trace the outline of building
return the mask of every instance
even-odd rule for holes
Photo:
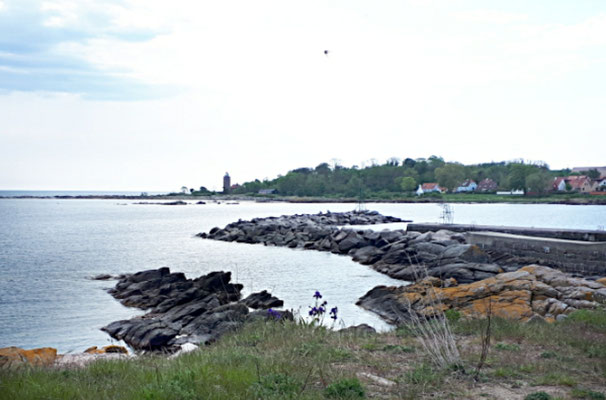
[[[276,189],[260,189],[258,192],[258,194],[264,195],[268,195],[275,194],[277,192]]]
[[[565,180],[567,184],[571,186],[571,190],[582,193],[588,193],[595,190],[598,186],[596,182],[593,181],[588,177],[584,175],[571,175],[573,176],[568,176]]]
[[[475,181],[468,179],[467,179],[462,183],[461,183],[459,187],[455,188],[457,193],[464,192],[472,192],[476,190],[478,185]]]
[[[226,172],[225,176],[223,178],[223,193],[226,194],[230,193],[231,189],[231,179],[228,173]]]
[[[493,192],[497,190],[498,186],[496,182],[491,179],[487,178],[486,178],[479,182],[476,190],[478,191],[485,192]]]
[[[441,193],[442,191],[438,183],[425,183],[421,185],[420,184],[416,192],[418,194],[416,195],[421,195],[425,193],[429,193],[434,192]]]
[[[564,177],[556,177],[553,182],[552,185],[552,191],[566,191],[566,182]]]
[[[581,173],[592,170],[597,170],[600,174],[599,180],[600,179],[605,179],[606,177],[606,166],[602,166],[600,167],[578,167],[572,168],[572,172]]]

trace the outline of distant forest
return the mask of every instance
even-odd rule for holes
[[[497,183],[499,190],[522,189],[541,193],[549,190],[554,177],[570,174],[570,170],[550,170],[548,165],[543,162],[532,162],[521,160],[465,165],[455,162],[445,162],[442,157],[432,156],[428,158],[406,158],[402,161],[393,157],[382,164],[375,163],[362,169],[355,166],[348,168],[336,164],[321,163],[314,168],[297,168],[273,180],[256,180],[232,187],[231,194],[254,194],[263,189],[274,189],[279,195],[292,196],[310,196],[351,197],[375,195],[381,196],[412,194],[419,184],[437,182],[443,187],[452,191],[468,178],[478,183],[487,178]]]

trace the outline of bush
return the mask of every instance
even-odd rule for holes
[[[571,393],[572,398],[582,399],[601,400],[606,400],[606,396],[602,393],[593,391],[586,389],[573,389]]]
[[[460,320],[461,316],[461,313],[458,311],[454,309],[449,309],[445,311],[444,314],[449,321],[449,322],[454,323]]]
[[[284,398],[295,397],[300,387],[299,383],[294,379],[286,374],[270,374],[262,376],[259,381],[253,385],[253,391],[256,397],[261,398]]]
[[[351,379],[344,379],[331,384],[327,386],[324,393],[326,397],[335,398],[343,398],[347,399],[358,398],[365,398],[365,391],[361,383],[355,378]]]
[[[540,392],[534,392],[527,395],[524,399],[525,400],[551,400],[552,396],[543,391],[538,391]]]

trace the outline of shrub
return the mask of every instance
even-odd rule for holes
[[[285,374],[278,374],[270,374],[262,376],[259,381],[253,385],[253,391],[256,397],[261,398],[284,398],[295,397],[300,387],[299,383],[293,378]]]
[[[534,392],[527,395],[524,399],[525,400],[551,400],[552,396],[543,391],[538,391],[540,392]]]
[[[454,309],[449,309],[444,312],[445,317],[452,323],[459,321],[461,317],[461,313],[458,311]]]
[[[339,381],[333,383],[327,386],[324,392],[325,396],[332,398],[343,398],[347,399],[360,398],[365,398],[365,391],[362,385],[357,378],[352,378],[350,379],[343,379]]]
[[[494,347],[496,348],[494,349],[505,351],[520,351],[520,346],[516,344],[501,343],[497,343]]]
[[[582,389],[576,388],[578,389],[573,389],[571,392],[571,396],[574,398],[581,399],[602,400],[606,400],[606,396],[602,393],[586,389]]]

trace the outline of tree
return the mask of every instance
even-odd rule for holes
[[[464,180],[465,176],[465,169],[462,164],[452,163],[448,163],[441,167],[437,168],[435,171],[435,176],[439,184],[443,187],[451,189],[455,188]]]
[[[542,194],[549,190],[552,179],[548,173],[544,171],[540,171],[529,174],[526,178],[525,183],[527,192],[530,192]]]
[[[526,186],[526,177],[535,171],[534,170],[538,168],[531,165],[520,163],[513,163],[509,166],[510,168],[510,172],[508,176],[508,181],[510,189],[524,189]]]
[[[403,163],[403,166],[410,168],[413,168],[416,162],[412,159],[410,158],[406,158]]]
[[[315,172],[318,174],[323,175],[327,175],[331,173],[330,167],[328,163],[322,163],[315,167]]]
[[[403,191],[408,192],[413,191],[417,187],[417,183],[415,179],[411,177],[407,176],[409,177],[402,177],[400,180],[400,186]]]
[[[583,171],[582,173],[592,179],[595,180],[599,178],[600,178],[601,174],[597,169],[589,169],[591,170]]]

